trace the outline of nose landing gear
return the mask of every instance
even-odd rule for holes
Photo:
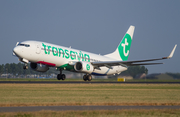
[[[26,69],[28,69],[28,65],[26,63],[23,67],[24,71]]]

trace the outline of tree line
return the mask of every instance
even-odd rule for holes
[[[24,64],[19,62],[20,63],[15,64],[17,63],[8,63],[0,65],[0,75],[5,74],[12,74],[16,76],[21,75],[35,74],[39,75],[44,74],[42,72],[38,72],[31,69],[28,63],[28,68],[30,69],[24,70],[23,68]],[[44,73],[47,75],[51,75],[49,74],[54,73],[54,69],[52,68],[50,69],[46,72]]]
[[[23,68],[24,64],[20,62],[19,63],[15,64],[17,63],[8,63],[0,65],[0,75],[5,74],[13,74],[14,76],[25,75],[31,74],[44,75],[49,75],[53,73],[57,73],[55,74],[59,73],[54,67],[50,67],[50,69],[46,72],[44,73],[35,71],[31,69],[29,65],[28,64],[29,69],[25,70]],[[133,77],[134,77],[139,74],[143,73],[148,74],[148,69],[143,66],[132,66],[128,68],[129,69],[121,73],[121,75],[129,75]]]
[[[144,74],[142,73],[148,74],[148,69],[144,66],[131,66],[127,68],[129,69],[127,70],[122,72],[121,75],[129,75],[133,77],[134,78],[137,76],[135,75]]]
[[[173,77],[175,79],[180,79],[180,73],[173,73],[167,72],[166,74]]]

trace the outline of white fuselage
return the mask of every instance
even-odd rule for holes
[[[91,53],[75,49],[69,48],[48,43],[44,42],[36,41],[23,41],[25,42],[21,42],[21,44],[15,47],[13,51],[19,58],[22,62],[30,62],[48,65],[48,66],[60,68],[62,69],[76,72],[75,70],[67,66],[71,66],[75,65],[72,63],[75,63],[79,61],[89,62],[89,63],[93,62],[111,61],[116,61],[118,60],[114,59],[104,56]],[[95,75],[107,75],[119,73],[128,69],[119,65],[120,66],[112,66],[112,68],[111,69],[107,67],[100,67],[100,69],[94,69],[92,73],[90,74]]]

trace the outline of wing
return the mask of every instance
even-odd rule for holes
[[[132,66],[139,65],[149,65],[160,64],[164,64],[162,63],[145,63],[143,62],[147,62],[159,60],[168,59],[172,58],[175,51],[177,45],[176,44],[168,57],[164,57],[156,59],[150,59],[144,60],[130,61],[106,61],[98,62],[94,62],[90,63],[96,68],[94,69],[100,69],[99,67],[105,66],[111,69],[112,69],[112,66],[116,66],[120,65],[124,67]]]

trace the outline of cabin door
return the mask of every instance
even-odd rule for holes
[[[41,48],[39,44],[36,45],[37,49],[36,47],[36,53],[39,54],[41,53]]]

